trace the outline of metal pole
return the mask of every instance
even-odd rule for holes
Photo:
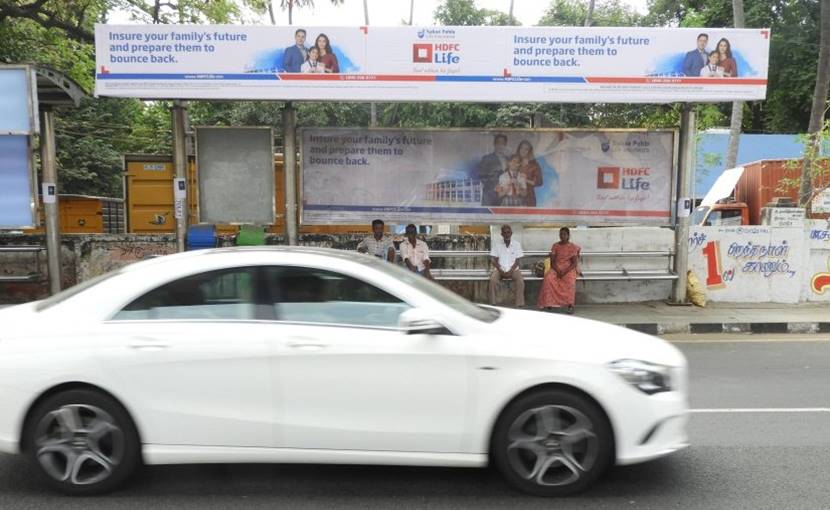
[[[690,197],[691,184],[696,147],[695,140],[695,115],[689,104],[684,104],[681,113],[680,136],[680,150],[678,180],[678,203],[682,200]],[[688,244],[689,216],[678,214],[675,227],[675,245],[674,268],[677,278],[674,283],[671,302],[678,304],[686,304],[686,295],[688,260]]]
[[[181,100],[175,100],[172,110],[173,155],[175,175],[177,179],[184,179],[187,183],[187,157],[185,127],[186,108],[184,104]],[[188,215],[188,200],[186,196],[183,198],[174,199],[175,204],[177,251],[182,253],[186,248],[185,242],[186,238]]]
[[[296,174],[296,116],[293,104],[291,101],[285,103],[283,111],[283,136],[284,142],[283,146],[285,186],[286,212],[285,222],[288,244],[294,246],[298,244],[297,225],[297,197]]]
[[[42,107],[41,112],[41,137],[42,181],[44,185],[44,191],[43,195],[46,235],[48,272],[50,293],[54,294],[61,291],[61,243],[59,227],[59,208],[57,188],[57,178],[54,125],[54,113],[50,108]]]

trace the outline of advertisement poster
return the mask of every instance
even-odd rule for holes
[[[217,25],[100,25],[96,25],[96,95],[145,98],[393,101],[544,102],[646,102],[764,100],[766,93],[770,33],[768,29],[611,27],[293,27]]]
[[[489,130],[419,130],[314,128],[301,130],[302,221],[306,224],[367,223],[375,218],[399,222],[461,223],[532,222],[559,222],[592,225],[626,224],[669,225],[674,143],[674,131]]]

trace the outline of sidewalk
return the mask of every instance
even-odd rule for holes
[[[789,304],[763,303],[708,303],[705,308],[690,306],[675,306],[662,302],[641,303],[587,304],[577,305],[575,316],[617,324],[655,335],[678,333],[830,333],[830,303],[811,303]]]

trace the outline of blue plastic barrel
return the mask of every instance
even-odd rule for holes
[[[194,250],[212,248],[216,247],[217,243],[216,229],[215,225],[209,224],[211,225],[193,225],[188,228],[186,239],[187,251]]]

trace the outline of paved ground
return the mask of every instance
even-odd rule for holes
[[[683,335],[670,338],[687,354],[691,365],[692,406],[695,410],[690,425],[692,447],[671,457],[638,466],[613,469],[593,490],[576,498],[552,501],[528,497],[508,490],[494,472],[485,470],[326,466],[183,466],[147,468],[127,489],[107,497],[66,499],[45,492],[33,479],[31,469],[20,458],[0,455],[0,509],[190,509],[258,508],[321,509],[325,508],[466,509],[514,508],[531,509],[616,508],[775,509],[826,509],[830,500],[830,394],[830,335],[772,337],[759,335],[714,335],[690,337]]]

